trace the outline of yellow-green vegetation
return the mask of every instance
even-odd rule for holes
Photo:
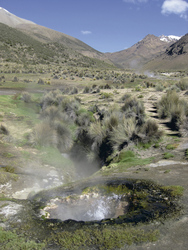
[[[112,194],[122,195],[125,194],[130,193],[130,189],[127,188],[126,185],[99,185],[97,186],[89,187],[83,190],[82,193],[82,194],[95,193],[100,193],[105,195]]]
[[[177,144],[173,143],[175,144],[168,144],[166,147],[166,149],[171,150],[175,150],[173,149],[177,148],[178,144],[176,143]]]
[[[16,232],[7,231],[0,227],[0,248],[3,250],[18,249],[37,250],[44,249],[45,245],[44,243],[36,243],[35,241],[31,240],[28,241],[24,236],[25,235],[17,235]]]
[[[116,225],[112,227],[106,226],[100,227],[100,229],[96,228],[91,229],[84,225],[82,229],[75,230],[74,232],[69,231],[65,231],[54,233],[47,239],[48,244],[55,242],[57,245],[66,249],[79,249],[83,248],[84,249],[87,247],[91,248],[96,247],[101,250],[108,249],[118,249],[126,245],[130,245],[134,243],[154,242],[158,239],[159,235],[159,230],[148,231],[138,228],[134,228],[123,226]]]
[[[158,103],[158,111],[159,117],[163,119],[169,117],[170,119],[170,125],[173,130],[177,130],[177,131],[181,129],[181,126],[186,127],[187,123],[188,111],[188,104],[185,100],[185,99],[179,97],[179,95],[173,90],[171,90],[166,93],[166,94],[162,96],[160,101]]]
[[[143,166],[148,164],[152,162],[155,159],[152,157],[146,158],[144,159],[137,157],[133,151],[129,151],[123,150],[115,157],[113,157],[113,159],[111,163],[107,166],[106,167],[104,166],[100,172],[100,174],[107,175],[114,172],[123,172],[127,170],[129,168],[133,166]],[[110,161],[110,158],[109,159]]]
[[[169,152],[165,152],[163,155],[163,159],[169,159],[174,157],[174,155],[173,154]]]
[[[184,188],[181,186],[175,186],[171,185],[173,186],[166,186],[162,187],[163,190],[168,192],[170,195],[175,197],[178,196],[182,196],[184,191]]]
[[[185,157],[188,161],[188,149],[186,149],[185,152]]]

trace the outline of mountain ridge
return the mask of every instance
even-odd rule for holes
[[[105,54],[96,50],[78,39],[58,31],[53,30],[48,28],[34,23],[34,22],[21,18],[18,17],[1,7],[0,8],[0,23],[3,23],[13,28],[15,28],[25,33],[35,39],[43,43],[59,43],[64,46],[72,49],[75,50],[85,56],[98,59],[112,64],[108,59]]]
[[[141,69],[143,65],[151,60],[158,55],[166,50],[172,42],[171,43],[167,43],[163,41],[160,40],[160,38],[152,34],[149,34],[146,36],[140,41],[135,44],[131,47],[127,49],[117,52],[111,53],[107,53],[108,58],[117,66],[121,67],[122,68]]]
[[[151,61],[144,65],[144,69],[157,70],[188,70],[188,33],[183,36],[176,42],[172,44],[161,54],[155,58],[151,60]]]
[[[44,63],[45,63],[46,58],[51,58],[47,55],[53,54],[52,58],[57,58],[61,61],[66,61],[66,57],[72,62],[72,65],[77,65],[81,58],[81,65],[101,65],[103,62],[109,64],[110,66],[114,65],[117,67],[125,69],[141,70],[146,69],[156,70],[161,69],[162,65],[167,69],[187,69],[186,59],[188,60],[187,46],[188,42],[186,38],[184,44],[182,38],[174,35],[166,36],[163,35],[158,37],[150,33],[141,40],[129,48],[121,51],[110,53],[103,53],[96,50],[80,40],[66,34],[44,27],[22,18],[18,17],[6,10],[0,7],[0,23],[8,26],[15,30],[15,33],[13,30],[7,29],[11,33],[9,38],[14,40],[18,38],[18,34],[16,31],[21,32],[20,35],[26,43],[27,49],[32,47],[31,51],[26,51],[28,56],[29,60],[32,58],[31,53],[33,49],[35,51],[34,58],[38,57],[37,62],[42,61],[38,58],[41,56]],[[8,58],[6,59],[6,50],[5,46],[7,41],[3,40],[3,44],[1,46],[4,50],[0,51],[1,55],[6,60],[12,60],[10,56],[12,54],[13,58],[20,58],[15,52],[17,47],[13,49],[10,45],[12,41],[8,41],[8,46],[11,52],[7,54]],[[182,44],[173,48],[173,44],[180,41],[182,42],[176,44]],[[29,41],[28,37],[31,37],[31,41],[33,41],[34,49]],[[5,27],[1,26],[6,38]],[[39,48],[44,52],[45,56],[41,55]],[[11,37],[14,32],[15,38]],[[99,61],[93,61],[90,59],[95,59]],[[21,44],[21,40],[17,43]],[[84,62],[84,56],[85,58],[86,64]],[[171,59],[168,59],[169,55]]]

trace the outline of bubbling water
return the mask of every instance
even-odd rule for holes
[[[59,219],[63,221],[70,219],[80,221],[92,221],[105,219],[110,218],[116,218],[121,215],[125,214],[128,208],[128,203],[126,197],[122,195],[110,194],[112,195],[102,195],[97,193],[93,193],[89,195],[72,196],[60,199],[61,198],[52,199],[42,211],[43,215],[45,214],[48,218]]]

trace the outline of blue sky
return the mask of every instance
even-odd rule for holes
[[[188,32],[188,0],[0,0],[0,6],[6,9],[10,12],[18,16],[34,22],[38,24],[64,33],[79,39],[96,49],[102,52],[113,52],[122,50],[131,46],[144,38],[148,34],[153,34],[157,36],[163,35],[175,35],[179,36],[184,35]]]

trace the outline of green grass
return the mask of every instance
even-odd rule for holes
[[[151,157],[143,159],[138,157],[131,151],[122,151],[119,155],[115,157],[111,164],[107,166],[104,166],[100,172],[99,170],[100,175],[101,173],[104,175],[108,175],[114,172],[124,172],[129,168],[135,166],[143,166],[151,163],[154,159],[154,157]]]
[[[169,159],[174,157],[174,155],[172,153],[166,152],[163,154],[163,159]]]
[[[165,191],[171,192],[170,193],[170,195],[175,197],[178,196],[182,196],[184,191],[184,188],[181,186],[175,186],[171,185],[173,186],[165,186],[161,188]]]
[[[98,228],[92,229],[88,227],[84,227],[73,232],[68,231],[64,231],[52,234],[48,239],[48,243],[55,241],[58,246],[67,249],[88,249],[88,247],[92,249],[95,246],[99,246],[96,248],[101,250],[110,249],[119,249],[125,245],[130,245],[134,243],[153,242],[157,240],[159,236],[159,231],[155,230],[147,232],[142,229],[137,229],[129,227],[125,228],[117,225],[112,228],[107,226],[105,226],[99,230]]]
[[[2,112],[8,115],[12,115],[15,117],[13,118],[19,117],[19,119],[23,119],[25,121],[31,121],[32,123],[36,123],[38,122],[37,115],[38,109],[39,109],[36,103],[25,103],[21,100],[19,100],[19,96],[17,97],[15,97],[7,95],[2,95],[0,98],[1,105],[0,106],[0,112]],[[14,101],[14,98],[18,98],[16,99]]]
[[[31,250],[40,250],[44,249],[45,245],[44,243],[37,243],[32,240],[28,240],[22,235],[18,235],[14,232],[4,230],[1,226],[0,228],[0,246],[1,250],[6,250],[15,249],[20,250],[24,249]]]
[[[178,144],[168,144],[166,147],[166,149],[171,150],[175,150],[173,149],[177,148]]]

